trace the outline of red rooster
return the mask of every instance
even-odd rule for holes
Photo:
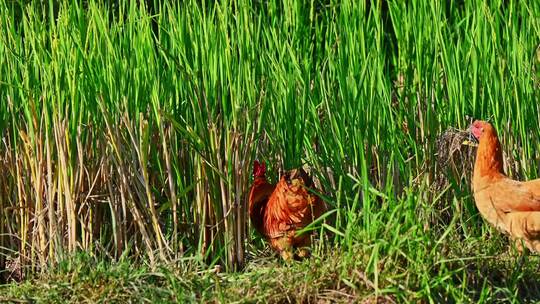
[[[297,257],[302,258],[309,254],[305,247],[311,244],[310,233],[304,233],[298,236],[296,231],[305,227],[326,211],[325,203],[317,196],[312,194],[307,190],[314,188],[312,180],[302,168],[292,170],[285,173],[281,178],[277,185],[269,184],[265,176],[266,170],[265,164],[255,161],[253,171],[254,179],[249,198],[249,213],[253,227],[268,240],[272,248],[281,254],[283,259],[287,261],[294,257],[294,249],[298,250]]]

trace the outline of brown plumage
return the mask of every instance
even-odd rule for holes
[[[256,230],[268,240],[272,248],[281,254],[285,260],[291,259],[294,253],[294,249],[298,249],[297,256],[302,257],[308,254],[305,248],[310,245],[310,232],[297,235],[297,231],[305,227],[325,212],[326,207],[323,201],[317,196],[308,191],[314,188],[312,180],[302,168],[286,172],[275,186],[268,183],[265,174],[265,165],[254,162],[254,182],[250,192],[249,201],[249,212],[252,224]]]
[[[469,129],[479,141],[474,170],[473,181],[474,198],[481,215],[491,224],[501,231],[510,235],[512,239],[516,240],[519,250],[523,244],[533,251],[540,251],[540,179],[522,182],[510,179],[504,174],[502,152],[496,131],[491,124],[483,121],[475,121]]]

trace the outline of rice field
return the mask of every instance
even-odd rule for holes
[[[417,302],[540,302],[539,257],[533,254],[519,254],[506,238],[482,220],[475,206],[470,185],[475,149],[454,142],[474,119],[490,120],[499,132],[504,151],[506,172],[513,178],[528,179],[540,177],[540,1],[401,1],[263,0],[243,1],[116,1],[106,4],[95,1],[26,1],[0,2],[0,256],[0,265],[5,284],[0,286],[0,299],[45,302],[340,302],[386,303]],[[247,202],[254,159],[266,161],[273,182],[282,170],[305,166],[321,186],[321,196],[331,208],[326,218],[315,226],[319,236],[310,259],[290,264],[280,261],[249,225]]]

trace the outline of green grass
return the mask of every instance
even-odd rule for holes
[[[7,297],[32,297],[54,302],[141,299],[243,301],[314,301],[327,297],[344,301],[383,296],[395,301],[478,302],[538,300],[538,257],[515,255],[506,239],[480,219],[471,195],[470,179],[474,150],[463,147],[456,152],[441,144],[441,136],[447,128],[467,128],[471,117],[489,119],[500,132],[509,176],[525,179],[538,177],[540,142],[540,3],[536,1],[274,1],[186,1],[179,5],[172,1],[105,5],[91,1],[78,2],[7,1],[0,3],[0,177],[0,260],[19,258],[29,281],[0,287]],[[317,227],[324,240],[314,245],[314,258],[287,266],[273,258],[260,258],[264,242],[250,231],[245,209],[253,159],[267,160],[272,181],[280,171],[306,164],[321,184],[334,218]],[[440,162],[452,153],[455,162]],[[210,272],[220,264],[221,274]]]
[[[84,255],[62,262],[49,272],[19,284],[0,286],[0,301],[21,300],[36,303],[87,303],[104,302],[109,303],[144,302],[150,303],[179,302],[185,303],[214,302],[240,303],[267,302],[271,303],[282,302],[372,302],[376,299],[385,303],[420,302],[518,302],[536,302],[540,296],[537,288],[538,258],[506,254],[497,256],[483,249],[485,240],[476,240],[443,254],[429,254],[421,261],[413,261],[407,266],[401,261],[395,261],[398,256],[386,255],[378,259],[376,270],[370,270],[365,268],[373,253],[369,246],[356,245],[346,252],[336,249],[290,265],[280,263],[275,257],[266,255],[253,257],[243,272],[224,273],[221,268],[202,268],[188,260],[181,261],[174,267],[163,265],[152,270],[146,266],[135,265],[127,260],[113,263],[95,260]]]

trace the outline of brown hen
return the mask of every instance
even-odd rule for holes
[[[540,179],[522,182],[513,180],[506,176],[503,169],[502,149],[495,130],[492,125],[484,121],[476,121],[469,127],[472,134],[479,142],[476,158],[473,177],[473,186],[475,202],[482,216],[491,224],[501,231],[510,235],[515,240],[520,251],[523,244],[531,250],[540,252]]]
[[[302,168],[289,171],[282,176],[277,185],[269,184],[265,176],[266,168],[264,163],[260,164],[256,161],[254,165],[254,179],[249,198],[249,212],[252,224],[256,230],[268,240],[272,248],[278,252],[286,260],[293,258],[296,249],[297,257],[306,257],[309,253],[306,248],[311,244],[310,233],[297,234],[297,231],[305,227],[325,212],[326,207],[323,201],[317,196],[308,191],[314,188],[312,180]]]

